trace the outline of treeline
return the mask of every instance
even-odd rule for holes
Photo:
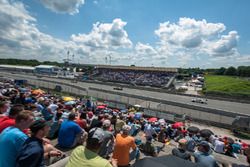
[[[36,66],[43,64],[41,65],[51,65],[61,67],[65,67],[65,65],[64,63],[60,63],[53,61],[54,62],[50,61],[39,62],[41,61],[31,59],[31,60],[12,59],[0,59],[0,64],[11,65],[16,65],[33,66],[33,67]],[[82,71],[89,72],[93,70],[95,66],[91,65],[84,66],[80,64],[66,64],[66,67],[69,67],[73,69],[75,66],[77,72]]]
[[[181,68],[178,70],[180,74],[185,74],[190,76],[194,74],[209,74],[222,75],[239,76],[246,77],[250,77],[250,66],[240,66],[236,68],[232,66],[227,68],[223,67],[222,67],[218,69],[209,69],[191,68],[183,69]]]
[[[30,59],[32,60],[28,60],[14,59],[0,59],[0,64],[16,65],[34,66],[37,66],[42,64],[45,65],[52,65],[62,67],[63,65],[63,63],[59,63],[54,61],[53,62],[49,61],[39,62],[41,61]]]
[[[236,68],[232,66],[228,68],[222,67],[216,70],[215,73],[217,75],[226,75],[235,76],[250,77],[250,66],[240,66]]]

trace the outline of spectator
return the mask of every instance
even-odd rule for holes
[[[172,151],[172,153],[173,155],[186,160],[191,160],[191,155],[187,150],[186,152],[186,147],[187,141],[184,137],[182,140],[181,138],[178,142],[179,144],[178,148],[174,148]]]
[[[9,103],[6,101],[0,101],[0,118],[6,116],[9,106]]]
[[[82,146],[77,147],[71,154],[71,155],[67,164],[66,167],[81,167],[85,166],[92,167],[113,167],[111,166],[116,167],[116,161],[114,160],[112,160],[112,166],[109,162],[109,161],[103,158],[96,153],[98,153],[101,146],[101,144],[104,138],[104,134],[102,129],[100,128],[94,128],[89,131],[89,133],[86,144],[86,147]]]
[[[61,125],[59,132],[58,139],[58,143],[60,147],[65,148],[72,148],[78,145],[83,144],[84,140],[84,137],[86,137],[86,132],[82,129],[81,128],[75,121],[74,123],[75,118],[75,114],[74,113],[70,113],[67,121],[64,121]]]
[[[233,153],[238,154],[242,153],[241,152],[241,145],[236,138],[235,143],[232,144],[233,149]]]
[[[186,147],[188,151],[192,152],[196,151],[194,150],[196,145],[194,139],[193,138],[193,134],[189,133],[187,137],[186,135],[187,142],[187,146]]]
[[[131,127],[127,125],[124,125],[122,128],[122,134],[117,134],[116,137],[116,141],[113,154],[113,158],[116,159],[117,159],[118,167],[120,166],[125,167],[129,166],[129,162],[135,158],[138,159],[139,157],[139,151],[135,143],[135,142],[134,138],[128,135],[131,129]],[[133,152],[131,154],[130,151],[131,147],[133,150]]]
[[[115,129],[116,134],[119,133],[120,133],[120,130],[121,132],[123,126],[126,124],[124,120],[123,121],[124,117],[122,115],[118,117],[116,122]]]
[[[109,131],[109,129],[111,125],[111,124],[110,120],[104,120],[103,124],[103,128],[104,136],[103,141],[101,145],[100,150],[98,154],[102,157],[107,159],[110,153],[112,153],[114,144],[114,138],[113,134]]]
[[[214,150],[215,152],[223,154],[224,152],[224,148],[225,146],[222,138],[218,138],[220,139],[216,139],[214,143],[215,147],[214,145]]]
[[[23,144],[28,137],[23,131],[24,129],[29,128],[32,123],[34,118],[32,112],[30,111],[26,110],[22,111],[16,116],[15,121],[16,125],[7,128],[1,133],[0,138],[0,164],[1,167],[15,167],[15,164],[17,156]]]
[[[246,152],[246,160],[248,164],[249,165],[244,165],[232,164],[232,167],[250,167],[250,149],[245,150]]]
[[[155,137],[156,133],[151,124],[152,123],[147,123],[149,124],[146,124],[144,129],[145,137],[148,138],[153,138],[154,135]]]
[[[36,120],[30,127],[32,133],[31,137],[26,140],[21,149],[17,157],[17,163],[16,167],[28,167],[26,166],[33,167],[44,166],[44,156],[48,158],[55,156],[59,156],[63,153],[59,151],[51,151],[45,154],[44,155],[43,138],[48,134],[50,127],[46,122],[47,121],[39,119],[41,120]]]
[[[152,141],[152,137],[150,138],[149,136],[146,141],[146,143],[142,143],[140,146],[140,148],[142,151],[143,152],[151,156],[152,156],[156,157],[159,153],[162,148],[158,147],[155,146]]]
[[[76,123],[83,129],[86,131],[87,131],[87,127],[88,129],[87,124],[86,117],[87,119],[86,113],[81,113],[79,118],[76,119]]]
[[[15,119],[19,113],[23,110],[24,110],[24,106],[21,104],[15,104],[15,105],[11,107],[9,114],[9,116],[7,116],[0,118],[0,133],[6,128],[10,126],[14,126],[15,124]]]
[[[209,145],[206,141],[203,141],[199,143],[198,148],[198,152],[197,150],[194,154],[195,162],[200,164],[203,167],[219,167],[216,161],[213,156],[208,154],[209,150],[210,150],[210,146]]]

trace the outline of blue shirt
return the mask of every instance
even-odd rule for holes
[[[44,154],[43,141],[40,139],[33,137],[31,137],[27,139],[23,145],[17,157],[16,164],[17,162],[16,167],[41,167],[45,166],[44,163],[44,157],[43,159]]]
[[[15,127],[8,127],[1,133],[0,138],[0,167],[14,167],[16,166],[15,162],[16,162],[17,155],[19,152],[23,144],[28,137],[26,134],[25,134],[19,129]]]
[[[195,152],[195,154],[194,152],[195,162],[200,164],[202,167],[219,167],[217,163],[216,162],[216,161],[213,156],[212,156],[208,154],[204,153],[197,151],[199,152]]]
[[[233,145],[232,143],[233,151],[233,152],[239,154],[241,150],[241,145],[237,144],[239,143],[234,143]]]
[[[73,121],[64,121],[61,125],[59,132],[58,139],[58,143],[60,147],[69,148],[71,148],[74,143],[74,139],[75,140],[77,135],[82,132],[82,130],[78,124]]]

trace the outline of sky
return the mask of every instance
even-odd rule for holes
[[[181,67],[186,68],[190,67],[213,68],[246,65],[250,65],[250,1],[248,0],[0,0],[0,58],[36,59],[40,61],[56,61],[61,62],[68,57],[73,63],[94,64],[128,65],[166,67]]]

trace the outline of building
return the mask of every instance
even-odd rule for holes
[[[56,75],[61,68],[56,66],[48,65],[37,65],[39,66],[35,66],[35,73],[39,74],[43,74],[54,75],[52,74]]]

